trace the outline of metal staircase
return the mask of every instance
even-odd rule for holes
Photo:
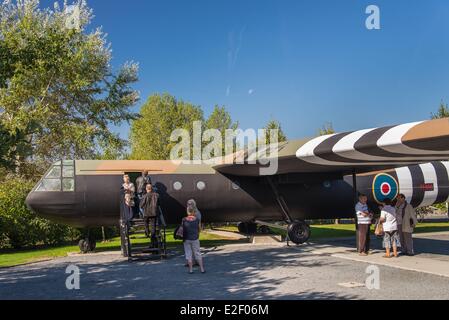
[[[145,226],[144,219],[139,218],[137,219],[128,220],[124,217],[123,202],[122,200],[120,214],[120,234],[122,255],[128,258],[129,261],[158,258],[163,259],[167,257],[166,234],[166,222],[161,208],[159,206],[159,213],[157,217],[156,228],[156,237],[154,243],[152,243],[151,238],[147,237],[149,243],[141,244],[132,244],[132,240],[131,235],[141,234],[145,235]]]

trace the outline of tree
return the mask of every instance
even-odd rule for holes
[[[335,133],[335,131],[333,127],[332,122],[327,122],[321,127],[323,128],[319,129],[318,134],[319,136],[331,134]]]
[[[267,125],[263,128],[267,130],[265,134],[265,140],[266,144],[273,143],[274,143],[274,141],[270,141],[270,134],[269,130],[278,130],[278,142],[283,142],[287,140],[287,138],[282,129],[281,126],[280,122],[274,119],[272,119],[266,124]]]
[[[431,113],[431,119],[436,119],[449,117],[449,110],[448,105],[441,102],[438,111],[435,113]]]
[[[75,232],[72,228],[53,223],[47,220],[38,217],[28,209],[25,203],[25,198],[33,186],[32,182],[22,177],[9,175],[0,184],[0,248],[9,247],[18,248],[29,245],[43,244],[52,245],[61,243],[67,239],[67,234]]]
[[[238,126],[238,122],[233,122],[231,117],[229,113],[224,106],[218,107],[220,106],[215,106],[214,109],[206,121],[205,126],[206,129],[218,129],[224,137],[226,129],[231,129],[236,130]]]
[[[111,66],[111,51],[102,30],[86,31],[92,17],[92,12],[83,0],[78,0],[72,7],[66,4],[60,9],[56,2],[54,10],[40,9],[38,0],[23,0],[18,2],[4,1],[0,6],[0,110],[0,122],[2,131],[9,133],[9,137],[19,137],[22,142],[31,149],[31,156],[26,148],[13,150],[14,144],[7,145],[8,150],[2,150],[2,154],[15,154],[15,163],[20,166],[27,160],[49,162],[59,158],[80,158],[95,157],[104,146],[114,146],[120,150],[124,147],[125,141],[108,129],[109,124],[117,125],[125,121],[131,121],[137,116],[128,109],[138,101],[138,93],[129,86],[137,80],[138,66],[134,63],[127,63],[114,73]],[[8,136],[2,133],[2,139]]]
[[[201,107],[179,100],[168,94],[160,95],[156,94],[149,97],[147,101],[141,108],[139,118],[132,122],[130,135],[131,151],[130,159],[141,159],[162,160],[170,158],[170,151],[176,143],[169,140],[173,131],[177,129],[188,129],[191,138],[193,135],[193,121],[204,121],[203,112]]]
[[[206,121],[205,125],[205,129],[215,129],[219,130],[222,138],[222,155],[226,155],[225,141],[226,131],[227,129],[231,129],[235,131],[238,127],[238,122],[233,122],[231,116],[224,106],[218,107],[220,106],[215,106],[214,109]],[[233,140],[235,141],[235,137]]]

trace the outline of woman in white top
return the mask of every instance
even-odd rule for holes
[[[383,225],[384,235],[383,246],[386,250],[385,258],[391,258],[390,250],[392,246],[393,249],[393,256],[398,257],[397,249],[400,245],[400,242],[396,217],[396,212],[395,208],[391,204],[393,203],[388,198],[384,200],[384,205],[381,211],[380,221]]]
[[[130,182],[130,178],[126,173],[123,177],[123,182],[122,186],[124,195],[124,218],[128,220],[132,220],[133,218],[135,202],[134,203],[135,189],[134,183]]]

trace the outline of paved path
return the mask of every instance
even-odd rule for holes
[[[208,272],[202,275],[197,271],[192,275],[187,274],[183,258],[180,253],[164,261],[128,262],[116,254],[89,255],[65,257],[46,262],[36,263],[31,265],[0,269],[0,299],[259,299],[449,299],[449,278],[426,273],[379,265],[381,290],[369,290],[363,285],[368,275],[365,270],[374,261],[356,261],[338,256],[339,254],[352,255],[351,241],[345,240],[340,243],[319,243],[301,246],[287,247],[283,244],[265,246],[245,244],[223,246],[204,250],[205,261]],[[448,239],[444,235],[416,239],[417,249],[430,248],[430,254],[415,256],[419,258],[434,259],[449,265]],[[81,270],[80,290],[67,290],[65,286],[66,277],[65,268],[71,264],[76,264]]]

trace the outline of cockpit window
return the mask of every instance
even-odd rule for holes
[[[36,191],[60,191],[61,189],[61,183],[60,179],[47,179],[47,178],[42,180]]]
[[[74,175],[74,168],[75,167],[71,166],[64,165],[63,168],[63,178],[72,178]]]
[[[59,178],[61,174],[61,167],[59,166],[53,166],[50,171],[49,171],[45,177],[46,178]]]
[[[74,161],[72,160],[64,160],[63,162],[59,161],[53,164],[51,168],[43,178],[39,184],[35,191],[59,191],[70,192],[75,191],[75,185],[74,174],[75,176]]]

